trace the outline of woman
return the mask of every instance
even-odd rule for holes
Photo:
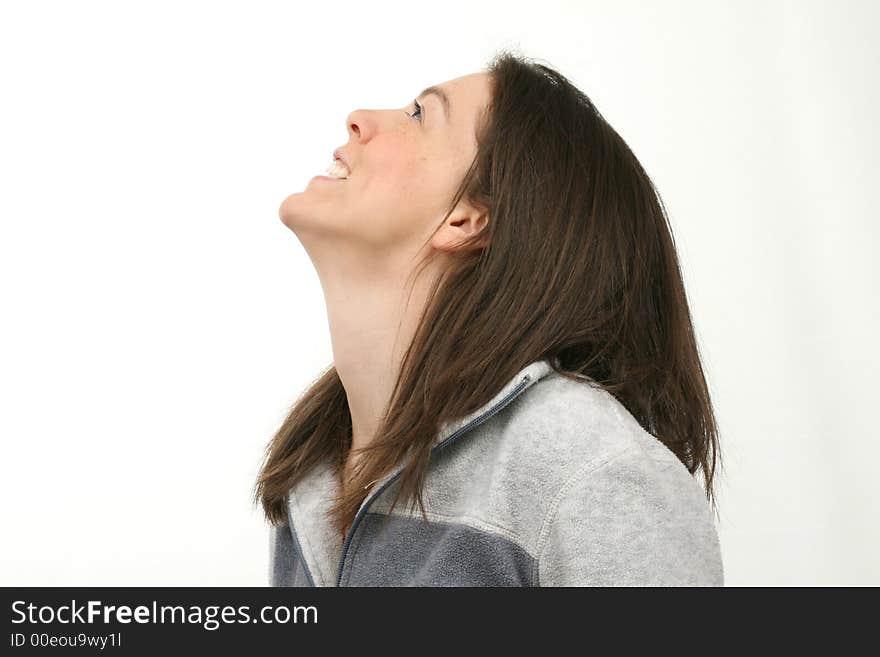
[[[326,301],[334,359],[330,368],[298,399],[269,445],[254,493],[272,526],[270,582],[279,586],[422,585],[722,585],[721,552],[710,508],[717,449],[716,427],[672,238],[659,197],[636,157],[583,93],[553,69],[501,51],[484,71],[428,87],[407,108],[355,111],[347,117],[348,143],[335,153],[335,166],[283,201],[278,214],[301,242],[317,270]],[[699,470],[705,481],[705,492],[693,475]]]

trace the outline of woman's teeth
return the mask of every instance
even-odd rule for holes
[[[332,164],[328,168],[326,172],[329,177],[340,179],[346,179],[349,173],[345,165],[338,160],[334,160]]]

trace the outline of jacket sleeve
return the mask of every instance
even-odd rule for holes
[[[700,484],[674,456],[668,461],[655,460],[636,449],[628,449],[597,467],[587,467],[569,477],[552,501],[544,521],[538,543],[537,582],[539,586],[723,586],[723,571],[719,541],[708,502]]]

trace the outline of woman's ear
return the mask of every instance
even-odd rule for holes
[[[436,230],[431,239],[432,247],[442,251],[456,251],[464,241],[478,234],[486,234],[488,225],[488,213],[469,207],[464,210],[455,212],[447,218],[445,222]],[[482,249],[488,245],[488,237],[486,235],[470,248],[474,249]]]

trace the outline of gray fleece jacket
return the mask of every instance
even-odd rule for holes
[[[314,469],[288,493],[288,524],[271,528],[269,577],[271,586],[723,586],[722,558],[714,521],[701,485],[666,446],[647,432],[611,394],[557,374],[546,360],[538,360],[525,367],[485,405],[470,415],[443,426],[435,440],[426,481],[424,499],[427,521],[401,499],[383,526],[381,521],[388,513],[402,465],[372,486],[343,542],[324,515],[338,486],[328,464]]]

